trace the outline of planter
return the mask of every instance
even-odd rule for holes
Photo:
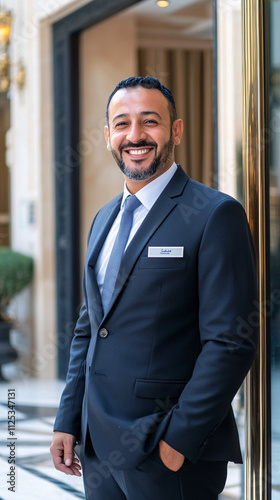
[[[10,343],[10,331],[13,326],[11,322],[0,321],[0,381],[4,381],[5,379],[2,373],[2,365],[13,362],[19,357],[16,351]]]
[[[33,274],[33,260],[32,258],[10,249],[6,247],[0,247],[0,380],[4,380],[2,373],[2,367],[4,364],[12,362],[16,360],[18,356],[16,351],[12,346],[10,342],[10,331],[13,325],[12,321],[9,321],[6,311],[8,305],[13,297],[22,291],[31,281]]]

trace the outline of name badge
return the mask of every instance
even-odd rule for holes
[[[148,247],[148,257],[153,258],[153,257],[172,258],[182,258],[184,254],[184,247]]]

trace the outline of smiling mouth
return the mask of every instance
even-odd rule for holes
[[[133,149],[125,150],[128,154],[138,156],[146,154],[150,152],[152,150],[149,148],[144,148],[142,149]]]
[[[129,155],[129,156],[132,160],[134,158],[138,160],[143,159],[147,156],[148,156],[150,152],[154,150],[154,147],[152,146],[146,147],[142,146],[143,147],[134,147],[128,148],[130,147],[124,148],[123,147],[123,152]]]

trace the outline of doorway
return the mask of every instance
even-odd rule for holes
[[[180,0],[173,2],[174,10],[167,15],[157,9],[153,0],[118,2],[118,9],[111,11],[112,3],[96,0],[72,15],[54,25],[54,53],[56,200],[56,227],[59,375],[63,379],[67,370],[69,350],[81,299],[81,275],[87,235],[92,218],[101,206],[122,190],[122,179],[116,170],[103,141],[104,112],[108,95],[119,80],[136,73],[143,73],[158,77],[171,88],[187,126],[186,134],[177,158],[188,171],[198,180],[228,192],[241,200],[243,185],[242,142],[242,73],[241,2],[215,2],[215,16],[210,1]],[[244,496],[244,469],[232,468],[223,499],[235,498],[241,500]],[[245,423],[244,394],[242,389],[234,402],[240,426],[241,437],[244,436]],[[223,47],[220,35],[217,31],[220,27],[228,43]],[[188,93],[196,90],[191,102],[187,102]],[[228,45],[230,38],[236,42],[233,48]],[[224,24],[218,26],[218,15]],[[236,81],[231,77],[238,74]],[[247,481],[252,480],[248,473]],[[229,48],[236,50],[229,53]]]
[[[186,82],[193,93],[193,101],[182,107],[192,123],[188,137],[193,133],[192,146],[186,148],[186,138],[178,154],[178,160],[190,169],[196,164],[193,174],[197,179],[213,185],[214,173],[214,117],[212,112],[214,96],[213,73],[213,17],[211,0],[179,0],[171,3],[169,11],[158,8],[153,0],[123,0],[116,3],[95,0],[53,25],[54,113],[55,160],[57,309],[59,377],[65,378],[68,364],[70,345],[81,302],[81,285],[82,267],[86,238],[91,219],[103,202],[122,189],[121,182],[116,180],[118,173],[110,174],[110,188],[100,196],[100,182],[110,162],[109,155],[103,160],[102,143],[105,104],[108,92],[127,71],[135,73],[141,71],[167,80],[180,104],[187,96],[184,86]],[[122,32],[118,31],[118,21],[130,19]],[[117,36],[110,42],[108,27],[113,25]],[[98,66],[86,63],[89,56],[93,62],[94,51],[98,59]],[[93,37],[96,29],[99,33],[98,41],[87,44],[87,40]],[[125,41],[125,49],[120,59],[117,47]],[[98,96],[98,104],[91,115],[90,110]],[[108,59],[108,54],[115,51],[115,59]],[[203,80],[204,84],[197,86],[197,82]],[[172,77],[180,72],[181,78]],[[206,145],[201,149],[200,141]],[[89,85],[92,77],[92,89]],[[204,119],[205,112],[209,119]],[[188,78],[191,67],[191,78]]]

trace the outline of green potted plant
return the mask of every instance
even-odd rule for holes
[[[13,297],[24,289],[31,281],[33,274],[33,259],[30,257],[14,251],[7,247],[0,247],[0,380],[4,378],[1,370],[3,364],[11,362],[17,359],[17,353],[10,343],[10,331],[13,325],[13,320],[7,313],[7,307]]]

